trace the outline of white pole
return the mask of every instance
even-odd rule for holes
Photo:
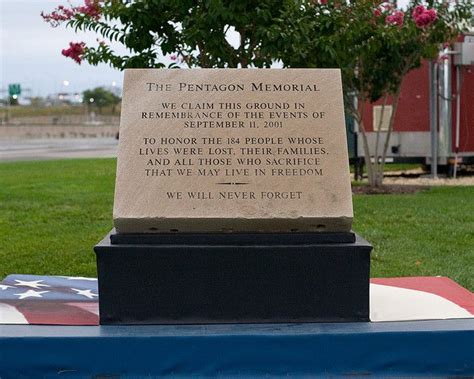
[[[429,61],[430,85],[430,118],[431,140],[431,173],[433,179],[437,179],[438,151],[438,138],[437,134],[438,116],[437,112],[438,102],[438,93],[437,70],[437,64],[433,61]]]
[[[460,117],[461,95],[461,66],[457,65],[456,68],[456,94],[457,92],[456,101],[456,117],[455,140],[455,157],[453,177],[455,180],[457,175],[457,170],[458,162],[457,164],[460,141]]]

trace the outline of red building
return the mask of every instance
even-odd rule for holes
[[[454,162],[453,158],[458,151],[458,157],[464,162],[474,162],[474,35],[468,35],[461,38],[459,43],[455,45],[454,51],[445,51],[443,58],[438,61],[434,69],[435,77],[434,85],[436,89],[437,127],[437,151],[439,165],[446,165]],[[400,99],[394,122],[394,126],[389,145],[388,156],[400,161],[418,159],[430,164],[432,155],[431,142],[432,138],[430,126],[430,70],[429,63],[425,62],[420,68],[412,71],[405,77],[402,86]],[[378,127],[381,114],[381,101],[374,104],[367,104],[364,113],[364,122],[368,135],[369,142],[372,146],[376,143],[374,130]],[[385,110],[381,130],[387,129],[391,111],[391,106]],[[358,155],[363,157],[362,140],[359,134],[358,141]],[[459,102],[459,125],[457,118],[458,100]]]

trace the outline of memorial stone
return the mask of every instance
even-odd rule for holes
[[[351,231],[353,212],[340,70],[334,69],[198,69],[192,70],[132,69],[125,72],[113,220],[115,228],[95,248],[98,269],[100,320],[102,324],[150,324],[369,321],[369,274],[371,245]]]
[[[114,211],[114,222],[118,233],[183,232],[239,232],[350,231],[353,215],[340,70],[335,69],[239,70],[232,69],[168,70],[131,69],[125,72]]]

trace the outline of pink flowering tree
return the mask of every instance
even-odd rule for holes
[[[468,24],[472,17],[473,4],[470,0],[452,2],[442,1],[411,1],[407,9],[398,9],[393,3],[370,0],[344,1],[328,0],[311,2],[303,1],[295,2],[293,7],[288,8],[282,18],[282,23],[270,31],[280,49],[272,53],[281,59],[287,67],[340,67],[342,71],[347,112],[357,121],[362,138],[369,182],[370,186],[381,186],[383,182],[383,174],[385,161],[400,95],[400,90],[403,78],[410,71],[420,66],[424,59],[436,59],[443,44],[450,44]],[[365,103],[382,101],[381,121],[389,101],[392,109],[387,132],[381,132],[381,122],[375,127],[376,141],[375,146],[369,146],[364,119]]]
[[[420,66],[423,59],[435,59],[441,46],[454,40],[472,18],[472,0],[429,0],[425,2],[412,0],[406,10],[399,9],[391,3],[378,0],[243,0],[236,1],[222,0],[196,2],[173,0],[129,1],[125,0],[86,0],[78,6],[60,6],[49,13],[42,14],[45,21],[56,27],[63,24],[76,30],[94,32],[99,36],[97,46],[87,46],[82,42],[72,42],[61,53],[79,64],[84,60],[92,64],[106,63],[116,68],[164,67],[163,57],[167,56],[173,61],[171,68],[183,63],[190,67],[268,67],[277,59],[287,67],[339,67],[342,72],[347,112],[357,121],[362,135],[365,159],[370,185],[382,186],[384,164],[399,98],[402,79],[411,70]],[[382,100],[382,121],[386,106],[391,100],[392,112],[387,133],[381,133],[381,124],[375,129],[377,141],[374,150],[369,146],[364,121],[364,104]],[[130,54],[120,55],[111,48],[113,43],[123,45]],[[230,31],[237,33],[239,41],[237,46],[229,42],[228,35]]]
[[[97,34],[99,42],[94,46],[88,46],[84,43],[75,41],[63,50],[62,54],[79,64],[84,60],[91,64],[106,63],[120,70],[127,68],[165,67],[164,61],[166,56],[173,61],[171,68],[182,64],[192,67],[267,67],[271,65],[273,57],[265,53],[265,47],[268,43],[267,29],[276,23],[286,4],[286,0],[260,0],[257,4],[254,0],[193,2],[181,0],[140,1],[118,0],[83,0],[80,6],[60,6],[51,11],[42,13],[43,19],[54,27],[64,25],[77,31],[90,31]],[[237,34],[239,42],[237,46],[227,39],[230,30]],[[122,45],[129,53],[124,55],[115,52],[113,46]]]

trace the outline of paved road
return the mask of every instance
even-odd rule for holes
[[[91,138],[89,139],[45,139],[23,140],[0,140],[0,161],[37,160],[64,159],[65,158],[95,158],[116,157],[118,141],[114,139]]]

